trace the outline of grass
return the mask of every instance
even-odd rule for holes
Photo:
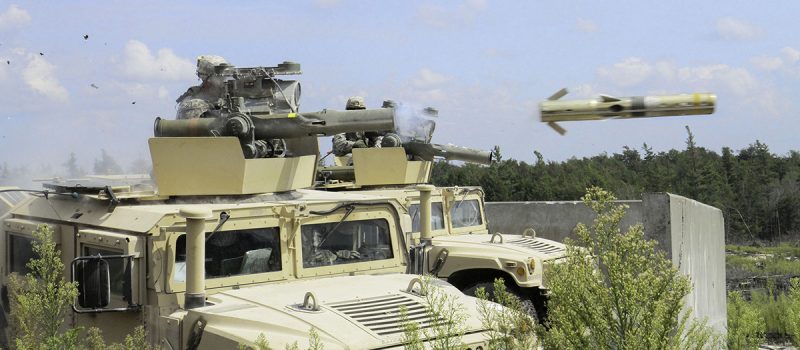
[[[771,247],[762,247],[726,245],[726,263],[727,275],[729,279],[734,279],[761,276],[788,275],[795,275],[800,274],[800,247],[787,243],[783,243],[779,245]]]

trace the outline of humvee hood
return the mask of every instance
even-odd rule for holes
[[[234,290],[213,295],[208,300],[215,305],[190,310],[186,320],[194,320],[201,317],[207,321],[204,333],[231,340],[240,344],[252,344],[262,333],[272,346],[278,348],[297,342],[302,348],[308,342],[310,329],[315,329],[326,349],[383,349],[401,345],[403,332],[400,314],[401,306],[405,307],[409,318],[419,323],[421,328],[429,327],[434,320],[425,311],[425,298],[406,291],[409,283],[418,276],[399,274],[384,275],[343,276],[265,285]],[[482,327],[478,318],[476,299],[464,295],[454,287],[440,280],[432,279],[431,284],[442,287],[444,291],[463,305],[467,314],[466,334],[481,332]],[[303,309],[304,296],[310,292],[315,297],[318,311]]]
[[[533,238],[529,236],[503,234],[501,244],[501,237],[497,236],[492,244],[492,235],[486,234],[471,234],[469,235],[451,235],[434,237],[433,242],[435,246],[444,248],[453,247],[472,248],[487,252],[494,251],[503,251],[503,254],[514,253],[544,260],[562,258],[566,252],[565,245],[554,241],[541,238]],[[508,256],[506,255],[496,255],[499,256]]]

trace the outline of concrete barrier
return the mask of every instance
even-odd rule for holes
[[[722,334],[726,334],[727,320],[725,278],[724,222],[722,212],[718,209],[684,197],[666,193],[645,193],[641,200],[623,201],[629,208],[621,223],[623,230],[637,223],[643,223],[646,238],[656,240],[658,249],[663,250],[681,272],[689,276],[694,288],[685,300],[696,318],[707,318],[710,325]],[[574,237],[573,230],[579,221],[591,226],[595,214],[581,202],[571,201],[551,202],[489,202],[486,206],[486,215],[490,232],[517,234],[529,227],[535,228],[538,236],[562,242],[566,237]]]

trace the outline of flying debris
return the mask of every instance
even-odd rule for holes
[[[90,85],[92,88],[99,89],[99,88],[96,84],[92,83]]]
[[[670,116],[697,115],[713,114],[715,107],[716,95],[709,93],[701,93],[655,96],[644,96],[618,97],[602,95],[595,99],[575,100],[560,101],[559,99],[568,93],[566,89],[561,89],[545,101],[540,103],[540,111],[541,121],[546,123],[558,133],[564,135],[567,131],[555,122],[639,118]]]
[[[40,56],[44,56],[44,53],[40,52],[39,54]]]
[[[9,66],[10,64],[10,60],[8,60],[6,61]]]
[[[135,105],[136,103],[136,101],[132,101],[132,103],[130,104]]]
[[[83,36],[84,40],[88,40],[89,36],[90,35],[86,34]]]

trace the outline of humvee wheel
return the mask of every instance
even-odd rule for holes
[[[520,301],[520,308],[528,314],[532,318],[534,322],[539,323],[539,317],[535,305],[531,299],[518,291],[516,288],[510,287],[507,286],[507,291],[518,298]],[[487,292],[487,296],[494,302],[494,294],[495,290],[493,282],[478,282],[468,286],[462,290],[463,293],[470,296],[475,296],[478,289],[482,288]]]

